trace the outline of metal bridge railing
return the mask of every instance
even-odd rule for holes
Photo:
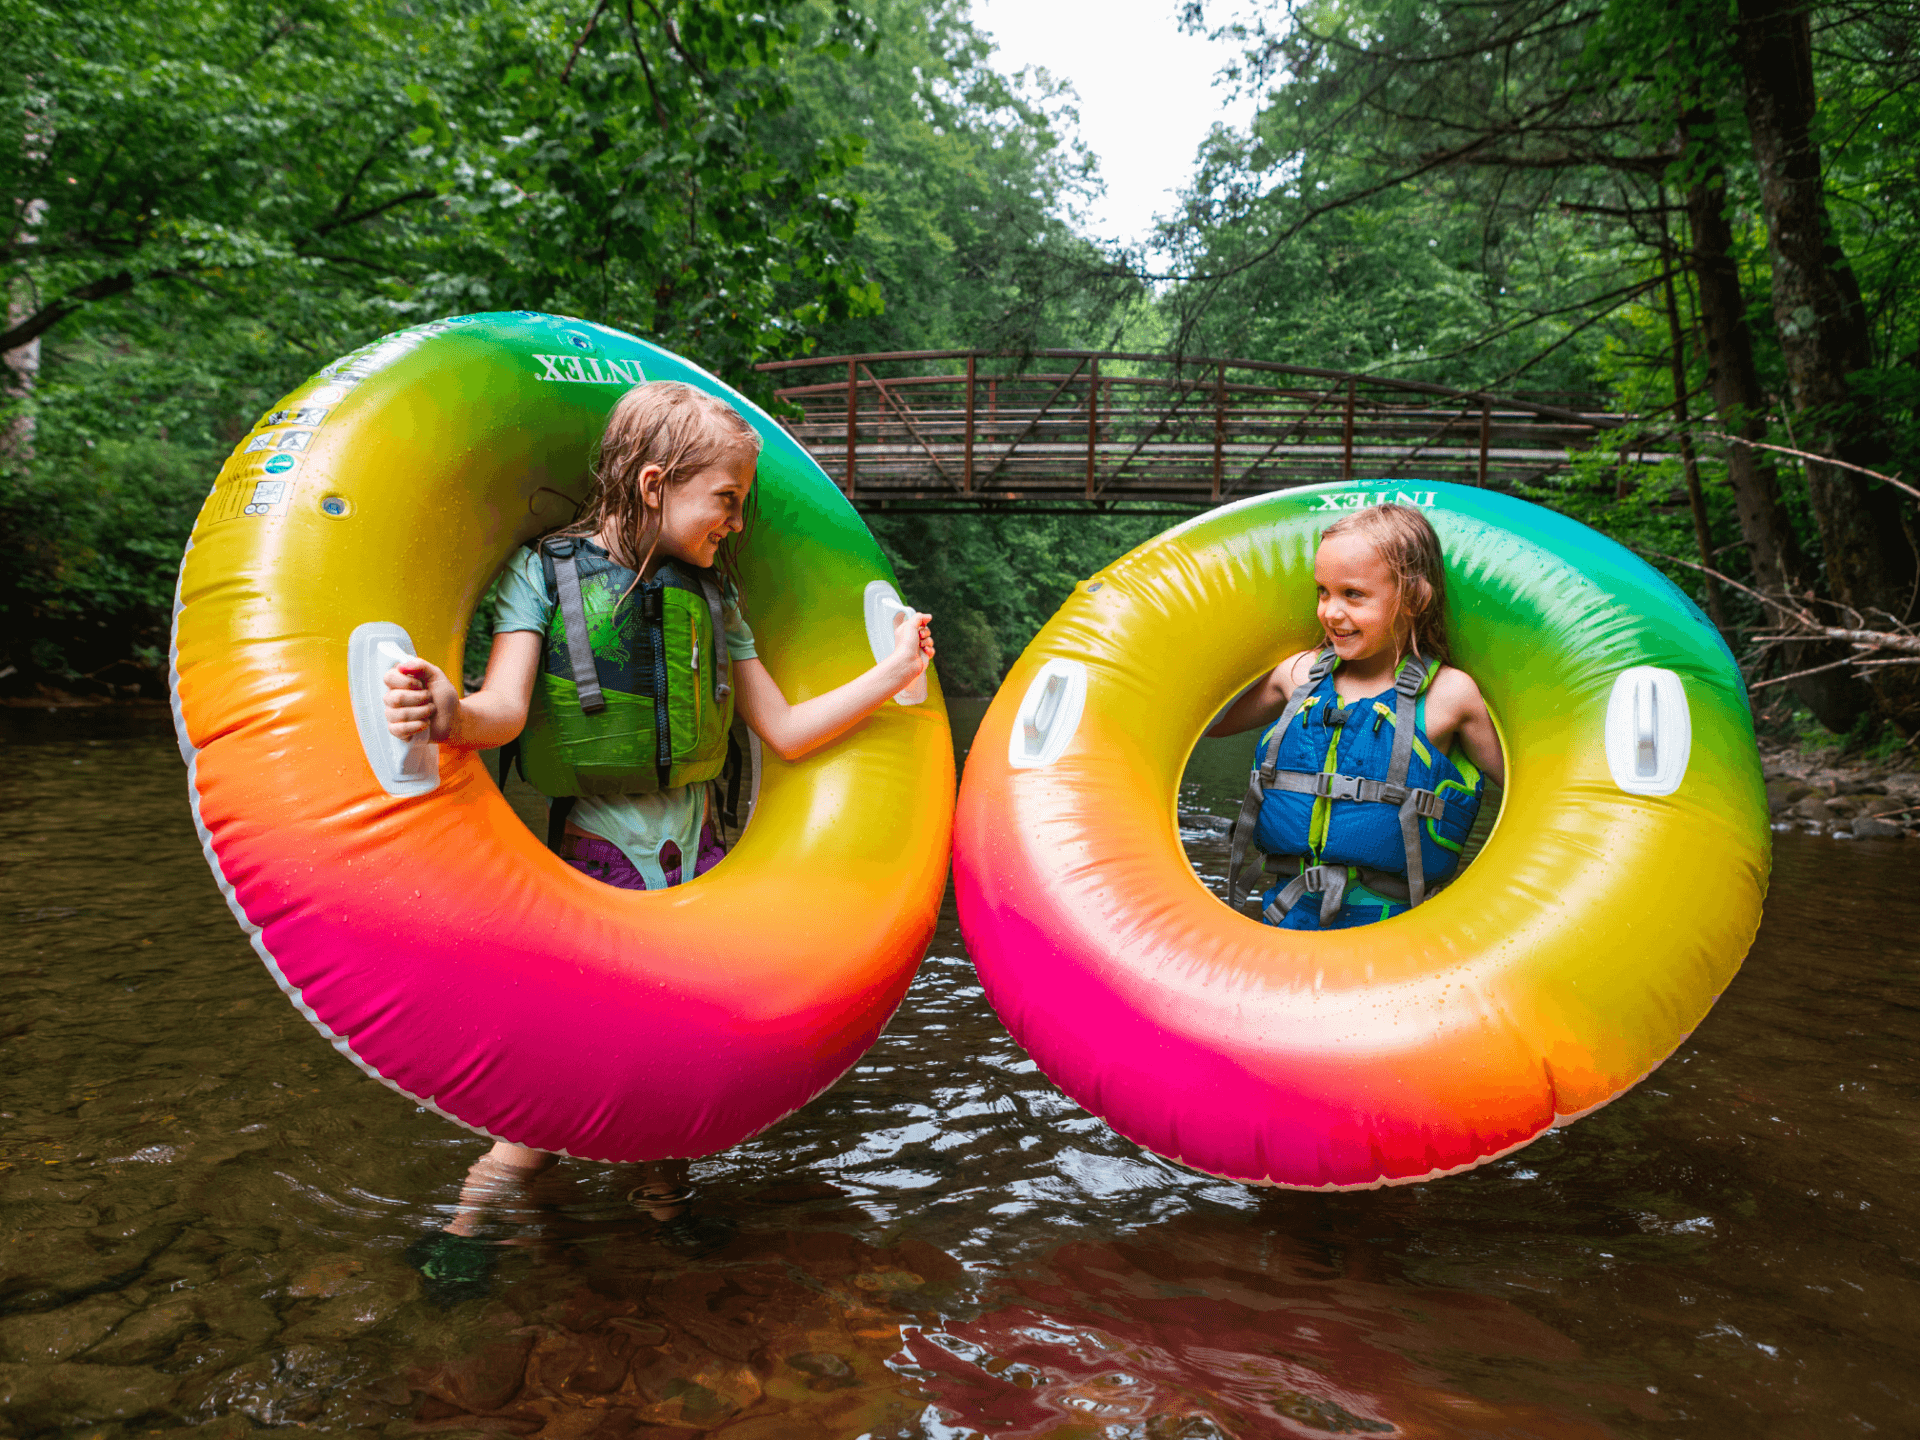
[[[856,503],[1073,501],[1100,504],[1133,499],[1213,504],[1254,493],[1346,478],[1449,480],[1506,489],[1565,467],[1570,455],[1631,418],[1598,409],[1259,361],[1051,349],[1016,358],[975,351],[894,352],[773,362],[758,367],[790,382],[775,393],[802,413],[785,424]]]

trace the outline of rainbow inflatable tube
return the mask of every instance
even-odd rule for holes
[[[1624,1093],[1682,1043],[1733,977],[1757,928],[1769,865],[1768,815],[1742,679],[1719,636],[1678,589],[1617,544],[1562,516],[1495,493],[1432,482],[1363,482],[1262,496],[1206,514],[1147,543],[1078,588],[1015,665],[972,744],[956,815],[955,879],[962,929],[991,1001],[1016,1038],[1066,1094],[1137,1143],[1197,1170],[1255,1183],[1314,1189],[1368,1188],[1445,1176],[1502,1155]],[[1174,815],[1179,778],[1198,738],[1222,705],[1284,655],[1318,643],[1310,568],[1321,530],[1342,511],[1388,499],[1423,506],[1445,546],[1454,655],[1481,686],[1506,748],[1510,787],[1486,849],[1451,885],[1414,912],[1370,927],[1322,933],[1281,931],[1229,910],[1187,864]]]
[[[228,460],[198,519],[180,576],[172,660],[173,707],[203,847],[228,903],[282,989],[344,1055],[393,1088],[481,1134],[605,1162],[708,1154],[757,1133],[833,1084],[872,1043],[903,996],[931,935],[945,882],[953,784],[951,741],[937,685],[923,704],[891,703],[836,742],[793,764],[765,754],[752,821],[729,858],[709,875],[663,893],[624,892],[590,880],[549,853],[506,804],[477,754],[390,740],[381,713],[380,675],[413,647],[457,676],[470,615],[512,548],[573,517],[593,444],[615,399],[640,379],[678,379],[726,396],[765,436],[754,515],[740,556],[741,587],[763,660],[795,701],[850,680],[892,644],[887,613],[897,606],[886,561],[854,511],[802,449],[759,409],[683,359],[603,325],[522,312],[461,317],[401,332],[326,367],[268,413]]]

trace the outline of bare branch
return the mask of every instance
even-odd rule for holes
[[[1856,664],[1854,657],[1847,657],[1840,660],[1794,672],[1786,675],[1750,683],[1747,688],[1751,692],[1790,682],[1794,680]]]
[[[348,216],[332,218],[315,227],[313,234],[319,236],[335,229],[355,225],[399,206],[421,200],[433,198],[438,192],[432,187],[421,187],[397,196]]]
[[[704,81],[712,83],[713,77],[700,60],[685,48],[678,30],[671,17],[667,15],[651,0],[641,0],[662,26],[675,53]]]
[[[672,127],[659,95],[648,58],[641,43],[634,14],[632,0],[626,0],[626,12],[627,28],[632,47],[639,61],[657,122],[663,134],[672,134]]]
[[[1701,434],[1752,448],[1767,450],[1820,464],[1828,465],[1862,474],[1889,484],[1920,500],[1920,490],[1898,478],[1854,464],[1804,450],[1761,442],[1719,431],[1702,431]]]
[[[1717,570],[1702,564],[1666,554],[1648,547],[1629,542],[1629,547],[1646,556],[1694,570],[1740,591],[1766,607],[1786,615],[1793,621],[1806,626],[1816,626],[1818,622],[1804,610],[1768,596]],[[1771,639],[1784,639],[1788,637],[1765,637]]]
[[[123,271],[68,290],[63,296],[47,304],[0,334],[0,353],[11,351],[36,339],[71,314],[75,313],[89,303],[127,292],[133,288],[135,280],[131,272]]]
[[[560,79],[562,85],[569,83],[571,71],[585,42],[591,35],[609,0],[600,0],[598,4],[590,16],[583,30],[574,43]]]

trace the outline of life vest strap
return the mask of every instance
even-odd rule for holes
[[[1264,909],[1262,919],[1277,926],[1305,894],[1314,893],[1321,895],[1320,922],[1322,926],[1329,925],[1344,906],[1349,885],[1355,881],[1378,894],[1397,902],[1410,902],[1411,894],[1405,877],[1368,867],[1324,864],[1303,867],[1280,891],[1273,902]],[[1302,864],[1305,857],[1282,857]]]
[[[695,575],[709,611],[713,640],[712,666],[714,678],[714,696],[716,703],[724,702],[731,692],[731,656],[727,647],[720,586],[710,571],[696,571]]]
[[[549,542],[547,549],[554,562],[556,597],[563,619],[571,667],[581,709],[590,715],[603,711],[607,707],[600,684],[582,598],[574,544],[560,545]]]
[[[1271,735],[1263,762],[1251,771],[1249,788],[1230,833],[1230,853],[1228,877],[1228,904],[1237,911],[1245,898],[1239,881],[1248,854],[1265,857],[1252,842],[1264,796],[1260,784],[1263,772],[1270,772],[1276,767],[1281,738],[1320,683],[1334,668],[1337,656],[1330,644],[1319,650],[1305,682],[1295,687]]]
[[[1252,841],[1266,789],[1276,789],[1323,798],[1396,805],[1406,865],[1405,877],[1392,876],[1395,887],[1405,886],[1410,904],[1417,906],[1428,896],[1419,829],[1421,819],[1439,819],[1444,813],[1444,800],[1434,791],[1409,788],[1406,783],[1411,766],[1418,700],[1432,678],[1432,665],[1419,655],[1407,655],[1394,677],[1395,727],[1385,782],[1334,773],[1281,771],[1277,763],[1283,737],[1313,693],[1334,667],[1337,656],[1330,645],[1321,648],[1305,682],[1296,686],[1250,776],[1249,787],[1232,831],[1228,878],[1228,902],[1237,911],[1243,902],[1242,870],[1249,855],[1265,856]],[[1325,879],[1310,889],[1322,895],[1323,924],[1337,914],[1344,903],[1348,867],[1314,866],[1309,871],[1339,872],[1339,880]],[[1304,888],[1294,894],[1286,909],[1309,889]]]
[[[1429,666],[1419,655],[1408,655],[1395,677],[1395,730],[1387,780],[1393,786],[1404,787],[1410,768],[1417,717],[1417,699],[1427,685]],[[1399,821],[1406,862],[1406,878],[1412,906],[1418,906],[1426,897],[1424,862],[1418,827],[1421,812],[1410,795],[1399,806]]]
[[[1383,803],[1398,807],[1409,804],[1420,818],[1438,819],[1445,814],[1445,800],[1435,791],[1338,773],[1262,769],[1258,775],[1258,787],[1328,799],[1367,803]]]

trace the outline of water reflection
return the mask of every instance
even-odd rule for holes
[[[998,1435],[1038,1437],[1073,1419],[1141,1427],[1117,1432],[1175,1436],[1313,1434],[1428,1436],[1468,1433],[1592,1437],[1615,1433],[1582,1415],[1590,1396],[1555,1396],[1580,1351],[1571,1341],[1505,1300],[1407,1283],[1386,1251],[1316,1243],[1288,1233],[1283,1214],[1228,1215],[1198,1211],[1115,1238],[1069,1242],[1011,1276],[1018,1300],[978,1317],[909,1338],[908,1346],[940,1407],[960,1423]],[[1498,1394],[1475,1394],[1449,1375],[1482,1357],[1497,1357],[1505,1378]],[[1654,1419],[1655,1406],[1615,1385],[1614,1403]]]
[[[1014,1046],[975,986],[950,909],[901,1016],[853,1076],[769,1135],[693,1167],[701,1195],[686,1227],[654,1220],[626,1202],[632,1174],[563,1162],[487,1217],[470,1285],[437,1283],[409,1252],[452,1220],[479,1141],[363,1078],[274,992],[208,879],[182,802],[180,765],[163,731],[91,739],[67,727],[16,739],[0,830],[0,1423],[24,1435],[94,1424],[113,1437],[201,1422],[385,1434],[844,1436],[1813,1435],[1920,1432],[1911,1258],[1920,1248],[1907,1162],[1920,1138],[1910,1059],[1920,1032],[1911,859],[1900,844],[1783,838],[1761,943],[1729,994],[1675,1059],[1620,1103],[1469,1177],[1351,1197],[1268,1194],[1186,1173],[1134,1148],[1063,1098]],[[1227,814],[1243,760],[1224,755],[1225,785],[1188,775],[1197,803]],[[1220,840],[1194,827],[1189,848],[1203,875],[1224,868]]]

